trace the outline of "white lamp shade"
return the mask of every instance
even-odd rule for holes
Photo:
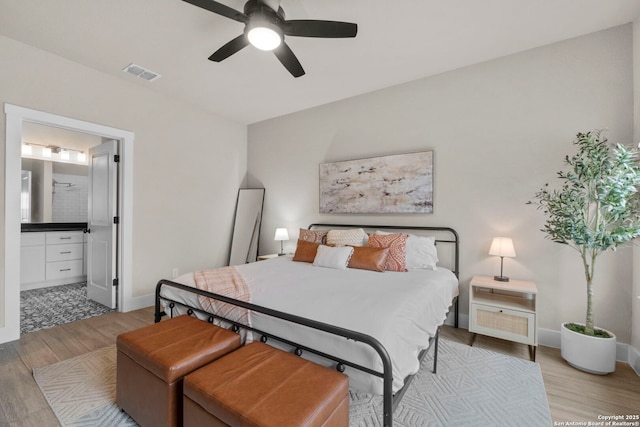
[[[274,240],[281,240],[279,241],[285,240],[289,240],[289,238],[288,233],[286,228],[277,228],[275,232],[275,235]]]
[[[508,257],[516,257],[516,253],[514,248],[512,239],[504,237],[494,237],[489,251],[489,255],[495,256]]]

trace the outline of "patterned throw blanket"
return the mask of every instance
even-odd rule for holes
[[[197,288],[206,291],[242,301],[250,303],[251,299],[250,291],[243,277],[237,271],[235,267],[231,266],[214,269],[195,272],[194,277]],[[228,319],[233,320],[248,326],[252,326],[250,310],[199,295],[198,298],[203,309],[214,314]],[[241,337],[247,343],[251,341],[251,333],[247,334],[245,329],[241,329]],[[217,321],[213,322],[219,325],[222,322]]]

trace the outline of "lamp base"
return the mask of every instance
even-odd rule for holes
[[[287,254],[284,253],[278,253],[278,256],[283,256]]]
[[[494,280],[497,281],[503,282],[507,282],[509,281],[509,277],[503,276],[494,276]]]

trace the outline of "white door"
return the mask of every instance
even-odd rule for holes
[[[117,167],[118,141],[112,140],[90,149],[88,174],[89,178],[87,252],[87,292],[88,298],[110,308],[116,308],[117,276],[117,224],[118,220],[117,191],[118,176]]]

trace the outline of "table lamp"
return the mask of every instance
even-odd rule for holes
[[[275,235],[274,240],[279,240],[281,244],[281,248],[280,253],[277,254],[281,256],[285,255],[283,248],[283,241],[288,240],[289,240],[289,238],[288,233],[286,228],[277,228],[275,232]]]
[[[494,276],[494,280],[504,282],[508,282],[509,278],[503,275],[503,261],[504,257],[515,257],[516,255],[512,239],[504,237],[494,237],[489,251],[489,255],[498,256],[501,258],[501,265],[500,276]]]

